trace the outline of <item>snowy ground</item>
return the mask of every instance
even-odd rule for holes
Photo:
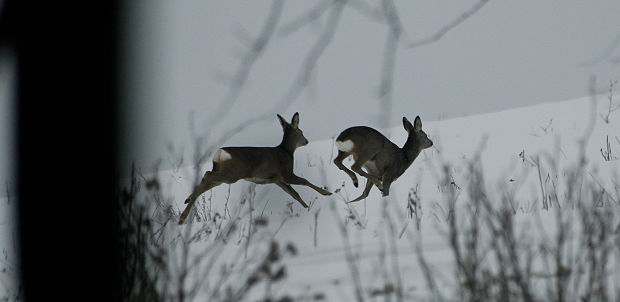
[[[336,151],[332,140],[316,141],[298,149],[295,154],[295,173],[335,193],[331,196],[322,196],[307,187],[294,186],[311,208],[307,211],[275,185],[256,185],[241,181],[230,186],[222,185],[204,194],[197,206],[193,223],[180,227],[172,223],[165,227],[172,276],[189,270],[184,286],[190,292],[196,285],[195,301],[215,301],[223,297],[213,294],[216,287],[221,295],[228,285],[235,293],[261,265],[272,240],[279,243],[282,257],[271,265],[286,267],[286,278],[251,286],[244,300],[256,301],[268,296],[276,297],[289,296],[301,300],[353,301],[362,297],[370,300],[379,299],[396,287],[408,298],[428,297],[429,289],[421,269],[416,246],[420,244],[426,260],[436,278],[439,291],[449,298],[460,281],[455,279],[455,265],[447,234],[450,194],[454,193],[457,212],[462,214],[469,208],[472,176],[469,166],[478,156],[488,198],[498,207],[507,202],[513,210],[519,244],[535,244],[555,237],[558,212],[570,217],[577,206],[563,203],[568,198],[566,182],[580,158],[580,138],[588,137],[584,154],[587,161],[585,168],[586,182],[596,184],[600,193],[596,200],[612,212],[611,222],[616,229],[620,217],[618,168],[620,153],[620,112],[612,113],[609,124],[605,123],[598,114],[605,113],[608,104],[605,96],[599,96],[593,113],[590,98],[586,98],[441,121],[423,121],[423,128],[436,145],[424,151],[407,171],[392,185],[389,197],[383,198],[375,187],[366,200],[351,204],[344,203],[360,195],[363,188],[355,188],[349,178],[332,163]],[[189,167],[157,172],[164,204],[171,202],[178,212],[193,185],[194,171]],[[12,206],[2,199],[0,207],[0,245],[10,253],[3,257],[2,267],[10,267],[15,255],[10,248],[14,231],[8,223]],[[403,127],[388,129],[392,141],[401,146],[407,138]],[[407,203],[409,199],[419,201],[419,230],[415,218],[408,217]],[[611,263],[608,273],[611,281],[620,285],[618,263]],[[479,245],[488,247],[495,238],[482,231]],[[532,271],[540,276],[545,274],[544,264],[534,259]],[[0,291],[11,291],[7,276],[3,273]],[[613,159],[606,161],[602,155],[607,149],[608,137]],[[313,127],[302,115],[299,128]],[[543,198],[549,198],[550,210],[543,210]],[[210,161],[199,170],[201,175],[212,167]],[[579,234],[580,225],[576,221],[574,234]],[[178,286],[178,279],[172,278],[171,287]],[[408,118],[412,121],[416,113],[409,113]],[[274,135],[280,136],[280,129],[274,129]],[[459,226],[468,226],[457,218]],[[228,231],[232,221],[236,229]],[[557,199],[548,196],[559,192]],[[180,261],[184,257],[194,262]],[[556,199],[562,208],[558,211]],[[347,167],[353,162],[345,160]]]
[[[19,267],[20,265],[18,256],[19,252],[17,245],[19,235],[15,226],[17,221],[15,219],[17,211],[17,206],[14,197],[11,196],[0,199],[0,275],[0,300],[7,298],[10,302],[15,297],[19,296],[19,283],[17,279],[19,278]]]

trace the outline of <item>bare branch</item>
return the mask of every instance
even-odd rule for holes
[[[330,205],[330,209],[333,214],[342,237],[343,244],[345,255],[346,260],[352,277],[355,288],[355,294],[357,302],[363,302],[364,300],[362,283],[361,282],[360,274],[358,264],[359,266],[359,259],[355,255],[352,250],[348,232],[345,224],[341,220],[339,216],[338,212],[336,208],[336,203],[335,199],[331,198]]]
[[[334,4],[330,11],[325,28],[318,39],[313,46],[305,59],[301,69],[296,78],[295,81],[279,102],[276,104],[268,115],[270,116],[274,113],[288,108],[297,98],[309,82],[317,64],[318,60],[324,52],[327,47],[331,42],[338,26],[346,0],[334,0]]]
[[[389,198],[384,198],[383,203],[383,216],[386,222],[389,231],[388,236],[390,243],[390,251],[392,259],[392,266],[393,274],[396,280],[396,302],[403,302],[403,285],[398,257],[398,252],[396,240],[397,235],[396,232],[396,228],[394,222],[389,213],[388,208],[388,203],[396,203]]]
[[[213,142],[206,152],[202,154],[201,159],[203,159],[231,137],[235,134],[240,132],[246,128],[266,119],[271,118],[278,112],[286,110],[299,96],[304,89],[308,84],[315,69],[318,60],[332,40],[340,21],[344,5],[346,0],[334,0],[334,4],[331,9],[328,18],[326,26],[324,30],[309,52],[304,61],[303,65],[294,82],[278,103],[274,105],[271,109],[261,115],[256,116],[223,133],[217,141]]]
[[[577,65],[581,67],[590,66],[600,62],[611,56],[614,50],[618,48],[619,45],[620,47],[620,34],[618,34],[615,38],[608,46],[605,50],[600,53],[592,58],[585,60]]]
[[[382,3],[386,18],[388,19],[389,30],[384,50],[384,54],[381,81],[379,95],[382,101],[381,107],[381,111],[379,119],[379,123],[382,128],[388,127],[391,113],[393,88],[394,69],[398,45],[402,32],[402,26],[396,9],[392,0],[384,0]]]
[[[382,10],[378,8],[374,8],[363,0],[349,0],[348,3],[350,7],[357,11],[362,15],[376,22],[382,23],[386,23],[385,15]]]
[[[613,89],[614,85],[618,83],[618,81],[610,81],[609,89],[608,92],[608,96],[607,96],[609,104],[607,113],[605,114],[600,114],[601,118],[605,121],[605,123],[609,124],[609,118],[611,114],[615,111],[620,110],[620,105],[614,106],[613,105]]]
[[[465,21],[470,17],[480,10],[486,3],[487,5],[488,0],[481,0],[471,8],[463,13],[457,18],[440,29],[434,34],[428,37],[409,43],[407,47],[410,48],[415,48],[432,43],[439,41],[443,36],[456,27]]]
[[[303,27],[311,23],[316,20],[324,14],[333,2],[334,1],[328,0],[323,0],[315,5],[314,7],[307,11],[303,14],[295,19],[283,25],[279,32],[280,35],[289,35],[296,32]]]
[[[393,36],[399,39],[403,30],[402,24],[393,0],[383,0],[382,5],[385,16]]]
[[[596,93],[596,77],[591,75],[589,83],[590,103],[590,117],[586,128],[583,137],[579,139],[580,151],[582,161],[585,161],[585,148],[590,138],[595,125],[596,115],[596,106],[597,102]]]
[[[218,124],[226,115],[231,109],[233,104],[237,101],[246,82],[249,74],[256,61],[260,56],[273,35],[274,32],[281,15],[283,4],[283,0],[273,0],[268,17],[257,39],[252,44],[246,55],[242,59],[240,64],[232,80],[227,94],[215,110],[209,121],[213,125]]]

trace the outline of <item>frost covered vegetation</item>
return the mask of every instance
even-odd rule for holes
[[[157,179],[144,179],[140,181],[132,169],[131,185],[122,192],[120,199],[123,222],[121,237],[122,241],[123,255],[127,265],[123,267],[124,294],[127,301],[194,301],[199,293],[201,299],[211,301],[243,301],[253,287],[264,287],[268,297],[269,288],[286,277],[286,269],[282,262],[282,258],[293,256],[297,253],[295,246],[290,244],[283,245],[275,240],[274,236],[264,230],[269,223],[268,219],[260,217],[252,218],[251,204],[255,196],[251,191],[232,212],[220,213],[203,212],[202,223],[182,229],[175,228],[178,215],[163,198]],[[145,191],[144,200],[136,200],[141,190]],[[222,259],[231,260],[227,263],[221,263]]]
[[[7,197],[0,199],[0,290],[0,301],[7,302],[13,302],[22,301],[24,293],[21,278],[21,265],[19,261],[18,234],[16,228],[10,228],[14,224],[16,209],[16,203],[12,196],[7,184],[6,192]]]
[[[309,210],[302,209],[291,197],[272,185],[256,185],[241,181],[230,186],[222,185],[202,195],[196,205],[192,223],[176,226],[179,213],[196,177],[210,168],[209,163],[146,174],[135,171],[119,198],[124,220],[122,237],[127,264],[124,271],[125,295],[128,301],[503,301],[618,301],[620,297],[620,183],[617,160],[619,119],[611,112],[607,124],[599,118],[609,105],[586,99],[576,100],[425,124],[437,147],[423,152],[410,169],[394,184],[390,196],[382,198],[376,187],[365,201],[345,204],[360,191],[331,162],[334,156],[333,140],[314,142],[296,152],[295,173],[326,186],[334,195],[325,197],[300,187],[299,192],[309,203]],[[393,129],[393,142],[402,145],[404,129]],[[601,156],[601,151],[609,150],[609,157]]]
[[[392,185],[390,196],[384,198],[375,187],[366,200],[346,204],[363,189],[355,188],[348,177],[332,164],[335,153],[334,140],[317,141],[298,149],[295,154],[295,173],[327,188],[333,195],[323,196],[308,188],[296,187],[309,206],[308,211],[275,185],[253,185],[244,181],[217,187],[200,196],[187,225],[177,226],[178,216],[191,189],[211,163],[200,163],[194,167],[176,166],[170,170],[141,171],[131,168],[132,176],[124,182],[118,200],[122,218],[123,288],[126,301],[494,301],[618,301],[620,297],[620,178],[618,172],[620,115],[610,110],[609,98],[599,97],[603,101],[593,101],[587,98],[456,119],[425,123],[425,130],[434,141],[435,147],[425,150],[407,171]],[[15,205],[10,191],[7,199],[0,200],[2,254],[0,258],[0,301],[23,301],[14,230],[9,230]],[[400,146],[407,135],[401,127],[391,129],[391,140]]]

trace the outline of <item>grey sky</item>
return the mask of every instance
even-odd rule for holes
[[[620,33],[620,2],[611,0],[589,1],[572,0],[568,1],[491,1],[438,42],[415,49],[406,49],[406,42],[426,37],[453,20],[474,5],[477,1],[428,1],[396,1],[404,31],[403,42],[398,49],[394,77],[393,107],[390,124],[397,127],[403,114],[411,118],[418,114],[426,121],[494,111],[533,104],[570,99],[586,95],[589,75],[597,75],[601,89],[611,80],[619,79],[620,70],[607,59],[593,64],[579,65],[607,49]],[[125,151],[125,164],[132,160],[144,167],[169,155],[165,147],[170,144],[190,157],[192,149],[189,116],[193,114],[196,134],[201,135],[209,130],[216,136],[246,120],[262,114],[282,99],[299,70],[303,60],[325,24],[326,16],[290,35],[276,34],[253,66],[244,90],[218,126],[210,127],[209,118],[228,90],[227,79],[233,75],[251,40],[257,35],[269,11],[270,1],[208,1],[202,0],[168,1],[130,2],[128,23],[129,29],[124,38],[128,45],[125,78],[128,87],[127,140],[136,144],[136,148]],[[363,124],[377,127],[380,109],[378,92],[387,27],[370,19],[347,5],[333,40],[319,60],[311,84],[291,106],[279,112],[288,118],[296,111],[300,111],[300,125],[309,141],[328,138],[350,126]],[[282,136],[275,115],[270,119],[256,124],[229,138],[223,145],[276,145]],[[278,29],[315,5],[319,1],[285,1]],[[379,1],[366,1],[375,7]]]

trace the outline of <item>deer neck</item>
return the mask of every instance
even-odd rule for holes
[[[285,134],[281,142],[277,147],[285,151],[292,156],[293,156],[294,152],[297,147],[296,142],[290,139],[289,139],[287,134]]]
[[[406,163],[406,167],[409,167],[411,164],[417,157],[420,153],[421,149],[420,146],[420,142],[417,141],[413,136],[409,136],[405,144],[401,149],[403,153]]]

